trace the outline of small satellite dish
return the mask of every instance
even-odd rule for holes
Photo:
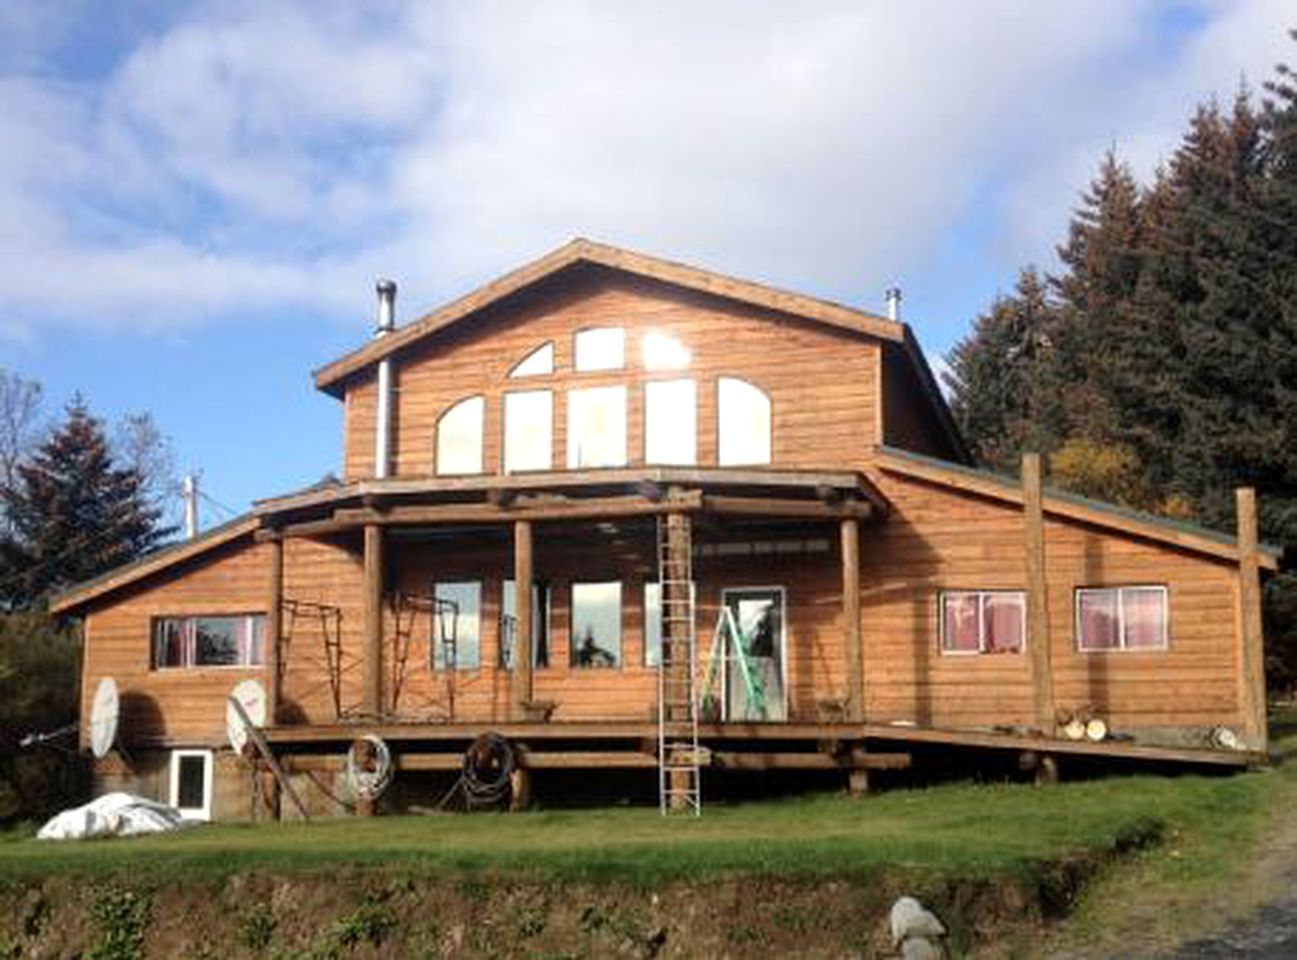
[[[246,679],[237,684],[231,692],[229,700],[238,702],[253,725],[260,728],[265,725],[267,718],[267,695],[264,685],[256,679]],[[229,742],[236,753],[242,754],[248,736],[247,731],[232,702],[227,701],[226,714],[226,725]]]
[[[120,703],[117,685],[112,677],[104,677],[99,681],[92,704],[90,742],[92,752],[96,759],[103,759],[113,748],[118,730],[120,710]]]
[[[1106,723],[1100,719],[1096,718],[1088,721],[1085,727],[1085,735],[1087,739],[1093,742],[1099,742],[1107,738],[1108,730]]]

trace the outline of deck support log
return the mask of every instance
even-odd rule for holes
[[[870,775],[868,769],[853,769],[848,772],[847,777],[847,789],[849,794],[853,796],[862,796],[868,794],[870,789]]]
[[[521,812],[527,810],[530,804],[532,788],[532,772],[518,765],[510,772],[510,793],[509,808],[510,812]]]
[[[520,520],[514,523],[514,599],[515,621],[513,663],[513,713],[516,721],[530,720],[529,710],[533,697],[533,664],[532,583],[534,578],[532,525],[530,521]]]
[[[667,545],[664,569],[659,571],[661,590],[662,629],[661,668],[666,689],[689,690],[689,672],[693,667],[689,653],[690,636],[693,626],[678,619],[678,611],[691,608],[688,575],[691,568],[692,534],[689,517],[680,511],[667,514]],[[688,807],[687,791],[697,786],[690,782],[692,774],[685,769],[673,769],[668,772],[671,808],[678,810]],[[691,705],[684,704],[684,715],[675,715],[679,704],[673,705],[668,698],[658,705],[668,726],[689,724]],[[671,490],[668,499],[679,500],[678,491]]]
[[[1040,455],[1036,453],[1025,453],[1022,458],[1021,479],[1023,491],[1027,593],[1026,597],[1028,636],[1026,641],[1030,660],[1036,726],[1049,737],[1056,733],[1056,712],[1053,687],[1044,540],[1043,497]]]
[[[274,726],[278,721],[282,673],[281,658],[284,568],[284,544],[282,538],[268,540],[268,558],[267,611],[265,625],[265,638],[267,683],[266,717],[268,726]]]
[[[383,715],[382,665],[384,556],[384,529],[378,525],[367,525],[364,529],[363,579],[363,616],[364,630],[362,712],[366,717],[379,718]]]
[[[845,703],[846,718],[850,723],[864,720],[863,697],[863,674],[860,605],[860,562],[859,521],[854,518],[845,518],[840,521],[842,580],[842,607],[844,626],[844,645],[846,694]]]
[[[1244,729],[1248,747],[1263,754],[1268,746],[1261,595],[1258,548],[1258,516],[1255,489],[1239,487],[1236,491],[1239,598],[1241,621],[1241,672],[1242,686],[1240,702],[1242,708]]]

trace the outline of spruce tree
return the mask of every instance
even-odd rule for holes
[[[91,415],[79,396],[68,405],[66,418],[27,462],[18,466],[16,484],[2,494],[13,532],[0,544],[2,598],[11,610],[35,607],[51,592],[88,579],[149,552],[172,531],[159,527],[159,511],[147,502],[142,475],[133,467],[120,467],[114,462],[101,422]]]

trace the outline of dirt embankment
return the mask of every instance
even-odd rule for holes
[[[160,876],[81,879],[64,875],[0,886],[0,957],[83,957],[89,960],[121,960],[141,956],[205,958],[484,957],[869,957],[889,955],[886,914],[896,895],[917,894],[948,923],[953,953],[962,954],[1004,937],[1022,936],[1060,916],[1109,853],[1034,866],[1013,877],[990,879],[928,878],[898,875],[863,879],[797,880],[747,876],[695,882],[675,881],[647,888],[623,883],[568,882],[476,875],[454,879],[394,871],[346,870],[308,874],[241,873],[224,878],[180,882]]]

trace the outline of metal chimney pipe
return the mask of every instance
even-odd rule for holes
[[[888,288],[885,294],[887,315],[889,319],[896,321],[900,321],[902,293],[901,288],[893,286]]]
[[[182,496],[184,503],[184,525],[186,538],[190,540],[195,539],[198,533],[198,478],[196,474],[187,474],[182,479]]]
[[[385,356],[379,363],[377,373],[377,395],[375,439],[374,475],[376,479],[388,478],[391,456],[391,410],[392,397],[391,374],[391,359]],[[375,339],[380,339],[395,330],[394,307],[397,286],[391,279],[380,279],[376,285],[378,300],[377,318],[374,335]]]

